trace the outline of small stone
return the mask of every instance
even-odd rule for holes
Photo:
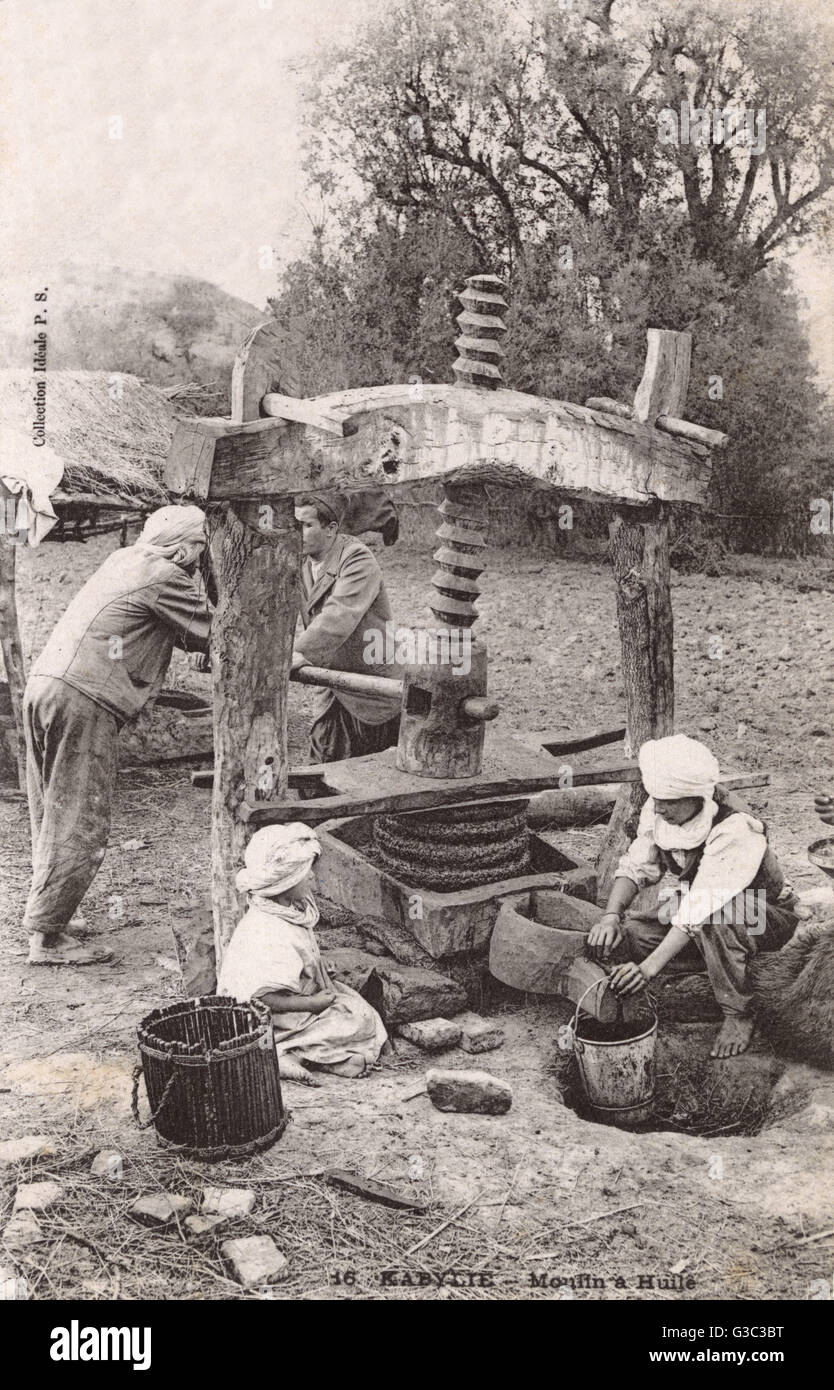
[[[701,731],[708,732],[714,730],[716,727],[716,721],[709,717],[704,717],[699,722],[698,726]]]
[[[204,1190],[200,1211],[204,1214],[215,1214],[231,1219],[244,1217],[252,1211],[256,1198],[255,1192],[247,1189],[228,1189],[209,1187]]]
[[[778,652],[777,657],[778,660],[785,662],[791,661],[793,658],[793,652],[790,646],[786,645]]]
[[[425,1051],[432,1053],[446,1050],[455,1047],[461,1039],[461,1028],[459,1023],[442,1018],[434,1018],[402,1024],[398,1030],[398,1035],[406,1039]]]
[[[262,1235],[225,1240],[221,1247],[221,1253],[231,1267],[235,1277],[242,1286],[248,1288],[283,1281],[288,1275],[288,1261],[269,1236]]]
[[[43,1211],[55,1204],[61,1196],[63,1190],[60,1183],[50,1180],[21,1184],[17,1190],[12,1214],[22,1211]]]
[[[464,1051],[475,1054],[497,1049],[504,1045],[504,1033],[501,1027],[482,1018],[476,1014],[468,1012],[458,1016],[455,1021],[461,1026],[461,1035],[460,1046]]]
[[[217,1227],[225,1224],[228,1218],[224,1215],[206,1215],[197,1214],[185,1217],[184,1226],[192,1236],[199,1236],[209,1233]]]
[[[434,1069],[426,1074],[426,1088],[433,1105],[439,1110],[466,1113],[505,1114],[512,1104],[512,1090],[509,1084],[483,1071],[458,1071]]]
[[[143,1224],[151,1226],[167,1226],[191,1213],[193,1209],[192,1201],[182,1195],[163,1192],[140,1194],[130,1208],[128,1214]]]
[[[55,1151],[55,1140],[46,1135],[28,1135],[20,1138],[7,1140],[0,1143],[0,1168],[5,1167],[34,1158],[53,1155]]]
[[[123,1180],[124,1174],[124,1160],[122,1154],[115,1150],[102,1150],[94,1157],[90,1171],[94,1176],[105,1177],[109,1180],[114,1182]]]
[[[25,1250],[28,1246],[44,1238],[39,1222],[33,1212],[24,1210],[13,1213],[3,1231],[3,1241],[9,1250]]]

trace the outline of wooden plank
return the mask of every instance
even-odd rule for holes
[[[647,353],[644,373],[635,395],[633,413],[634,419],[652,425],[660,414],[680,418],[683,414],[689,382],[692,338],[689,333],[651,328],[647,330]]]
[[[176,429],[166,468],[166,485],[173,491],[211,500],[290,496],[314,489],[390,488],[422,480],[437,479],[533,487],[642,506],[656,499],[704,504],[711,475],[710,451],[701,444],[675,437],[641,423],[569,403],[547,400],[502,388],[488,393],[449,385],[425,385],[416,400],[414,387],[397,386],[360,389],[314,398],[317,411],[340,418],[349,413],[359,428],[344,439],[307,425],[270,418],[235,426],[231,422],[194,420]]]
[[[344,1169],[333,1169],[325,1172],[325,1181],[330,1185],[391,1208],[423,1213],[428,1205],[420,1199],[402,1194],[388,1184],[384,1184]]]
[[[299,394],[298,383],[288,365],[293,359],[290,336],[274,319],[267,319],[253,328],[236,354],[232,370],[230,420],[236,423],[254,420],[264,413],[261,408],[262,398],[271,391],[282,392],[291,397]]]
[[[610,398],[604,397],[591,397],[586,400],[586,405],[588,409],[611,413],[625,419],[634,419],[633,407]]]
[[[364,796],[353,794],[317,798],[303,804],[303,818],[307,824],[319,824],[328,819],[373,814],[399,814],[458,804],[462,805],[491,798],[527,795],[559,785],[560,772],[556,768],[552,773],[529,777],[505,777],[497,779],[438,779],[434,786],[428,779],[423,779],[426,784],[418,789],[394,793]],[[239,818],[253,828],[269,824],[283,824],[298,817],[299,802],[244,802],[239,807]],[[576,770],[571,781],[574,786],[587,786],[613,782],[640,782],[640,773],[635,763]]]
[[[727,434],[698,425],[688,421],[665,414],[660,414],[655,421],[656,428],[671,435],[698,442],[711,449],[723,449],[727,446],[729,439]]]
[[[402,696],[403,682],[396,679],[315,667],[310,665],[297,668],[290,673],[290,681],[304,685],[366,695],[382,699],[398,698]]]
[[[325,773],[313,767],[289,770],[288,777],[288,787],[295,789],[308,789],[321,788],[325,786]],[[214,768],[203,768],[191,773],[190,780],[192,786],[197,789],[212,789],[214,782]],[[194,760],[198,757],[205,761],[205,754],[201,755],[185,755],[178,761]],[[160,761],[177,761],[172,759]]]
[[[536,741],[540,747],[553,756],[584,751],[620,742],[624,739],[626,733],[625,726],[612,730],[595,730],[566,738],[562,733],[535,733],[524,737]]]
[[[261,409],[265,415],[307,425],[342,438],[356,433],[358,426],[356,420],[348,416],[338,416],[326,408],[322,408],[315,400],[290,397],[269,391],[261,400]]]

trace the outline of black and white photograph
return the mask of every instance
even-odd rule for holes
[[[0,11],[0,1017],[0,1297],[10,1317],[44,1314],[35,1352],[51,1377],[72,1361],[164,1370],[151,1330],[217,1300],[245,1327],[263,1302],[542,1302],[596,1305],[575,1327],[584,1370],[648,1373],[655,1363],[800,1364],[791,1316],[821,1330],[816,1304],[834,1296],[834,11],[815,0],[3,0]]]

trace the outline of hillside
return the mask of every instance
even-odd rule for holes
[[[234,353],[250,328],[266,315],[254,306],[224,292],[211,283],[190,276],[128,271],[115,267],[66,266],[50,272],[43,285],[21,277],[8,277],[0,281],[0,365],[27,368],[31,361],[35,293],[48,287],[48,366],[50,370],[102,370],[132,373],[162,387],[184,381],[227,382]]]

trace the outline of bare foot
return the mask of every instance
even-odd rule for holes
[[[30,936],[28,961],[29,965],[76,965],[80,966],[105,963],[112,960],[113,952],[107,948],[94,945],[84,945],[71,935],[62,932],[46,936],[42,933],[35,933]]]
[[[717,1036],[712,1050],[710,1054],[711,1058],[727,1058],[739,1055],[746,1050],[750,1042],[754,1027],[754,1019],[744,1016],[732,1015],[726,1017]]]
[[[281,1080],[288,1080],[312,1087],[320,1087],[321,1083],[295,1059],[285,1054],[279,1058],[279,1073]]]

